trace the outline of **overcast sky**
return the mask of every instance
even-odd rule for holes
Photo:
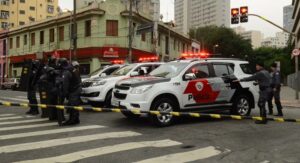
[[[292,0],[231,0],[231,7],[238,7],[246,5],[249,6],[249,13],[253,13],[261,15],[273,21],[279,25],[283,26],[283,6],[285,6],[291,4]],[[241,25],[245,27],[250,30],[259,30],[263,32],[265,36],[274,36],[275,32],[279,31],[279,30],[257,18],[249,18],[249,23]],[[164,16],[164,20],[173,20],[174,18],[174,0],[161,0],[161,12]],[[62,9],[63,9],[67,8],[72,10],[73,6],[72,0],[59,0],[60,2],[59,3]]]

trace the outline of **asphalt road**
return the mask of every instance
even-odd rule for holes
[[[58,127],[56,123],[49,122],[38,117],[27,117],[23,115],[27,110],[15,107],[9,107],[0,106],[0,157],[2,163],[11,162],[97,162],[105,163],[106,162],[112,163],[143,162],[205,162],[253,162],[257,163],[278,162],[300,162],[300,129],[300,123],[286,123],[270,122],[266,125],[256,125],[253,121],[247,120],[238,121],[236,120],[224,120],[204,119],[182,118],[173,126],[164,128],[158,128],[151,125],[145,117],[137,120],[129,120],[117,113],[99,113],[85,112],[81,113],[81,124],[73,127]],[[19,102],[26,102],[26,94],[22,92],[0,91],[0,100],[4,101]],[[285,108],[284,112],[287,118],[300,118],[300,109],[290,108]],[[257,110],[254,110],[253,115],[257,115]]]

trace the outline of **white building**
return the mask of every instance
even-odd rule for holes
[[[236,33],[246,40],[250,40],[253,48],[255,49],[261,47],[261,46],[263,39],[263,35],[260,31],[252,30],[247,31],[246,29],[240,26],[238,27],[233,28],[233,29],[235,32]]]
[[[288,30],[288,31],[292,31],[293,25],[294,25],[294,21],[292,17],[293,17],[293,12],[294,8],[293,5],[287,5],[289,6],[285,6],[283,9],[283,24],[284,28]]]
[[[262,45],[264,47],[283,48],[286,47],[288,45],[289,37],[290,35],[288,33],[282,32],[277,32],[275,37],[269,37],[263,40]]]
[[[158,13],[160,10],[160,0],[136,0],[133,5],[133,11],[136,12],[140,13],[143,16],[148,17],[152,19],[154,19],[155,14],[156,10]],[[100,5],[107,0],[77,0],[77,9],[81,9],[92,5]],[[129,10],[129,0],[119,0],[121,1],[126,5],[128,10]],[[110,6],[108,7],[115,8],[119,6],[117,6]]]
[[[230,1],[228,0],[175,0],[174,10],[175,12],[175,16],[176,30],[177,30],[186,34],[189,32],[189,29],[194,28],[202,27],[212,25],[230,27]]]

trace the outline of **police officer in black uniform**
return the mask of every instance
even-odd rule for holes
[[[280,71],[277,70],[277,64],[275,63],[274,62],[271,66],[272,73],[272,77],[271,84],[272,92],[268,102],[269,106],[270,113],[273,113],[273,106],[272,101],[274,96],[276,106],[277,108],[278,114],[274,116],[283,116],[282,107],[280,99],[281,83],[281,78]]]
[[[28,84],[27,93],[27,97],[29,101],[30,104],[36,105],[38,104],[36,95],[37,83],[39,78],[40,72],[40,62],[37,60],[33,61],[32,62],[31,71],[30,71]],[[25,114],[35,115],[38,115],[39,113],[38,106],[30,106],[30,110]]]
[[[72,65],[68,64],[68,61],[64,58],[63,58],[59,60],[59,64],[62,68],[62,72],[63,84],[62,88],[63,92],[63,96],[67,98],[68,100],[67,106],[76,106],[80,105],[80,95],[82,90],[81,85],[81,81],[80,72],[79,74],[78,69],[74,68]],[[74,109],[70,109],[69,115],[69,119],[61,125],[73,125],[78,124],[80,123],[79,116],[79,111]]]
[[[257,63],[256,65],[256,69],[258,72],[251,76],[240,80],[241,82],[246,81],[257,81],[260,89],[259,96],[258,104],[260,111],[260,116],[263,118],[262,121],[257,121],[254,123],[259,124],[266,124],[267,122],[267,115],[265,106],[267,101],[269,100],[269,97],[272,90],[271,89],[271,76],[269,72],[264,69],[264,64],[262,63]],[[235,80],[234,82],[239,82],[239,80]]]

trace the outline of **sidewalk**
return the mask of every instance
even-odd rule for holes
[[[283,88],[282,86],[281,93],[281,98],[282,106],[284,107],[288,107],[299,108],[300,110],[300,101],[295,100],[295,90],[291,89],[290,87],[284,86]]]

